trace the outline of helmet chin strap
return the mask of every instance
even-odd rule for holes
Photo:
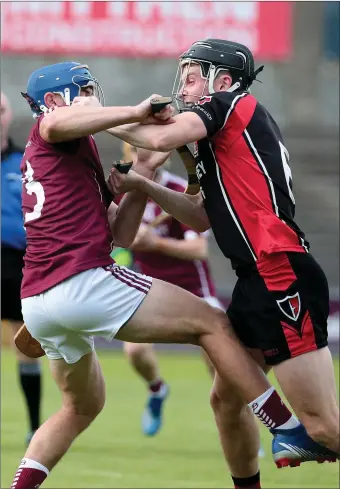
[[[214,86],[214,82],[217,76],[219,71],[220,71],[226,68],[221,67],[217,69],[215,65],[211,65],[208,77],[208,86],[209,94],[211,94],[215,93]],[[229,92],[233,92],[238,89],[241,85],[241,83],[239,82],[235,82],[235,83],[225,91]]]
[[[71,104],[70,90],[67,86],[64,90],[64,92],[53,92],[61,96],[67,106],[70,106]]]
[[[64,98],[63,96],[66,105],[69,106],[71,105],[70,93],[70,89],[66,87],[64,91]]]
[[[227,91],[228,92],[233,92],[238,89],[241,85],[240,82],[237,82],[233,84]]]
[[[216,70],[216,66],[212,65],[210,67],[208,78],[208,88],[209,94],[211,94],[215,93],[214,87],[213,86],[215,79],[217,75]]]

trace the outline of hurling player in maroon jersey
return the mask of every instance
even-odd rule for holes
[[[112,238],[115,246],[128,247],[133,242],[145,208],[147,196],[139,191],[129,192],[116,207],[105,181],[103,170],[92,134],[125,123],[139,122],[148,117],[150,121],[169,117],[166,110],[160,113],[158,119],[153,119],[150,99],[132,107],[102,107],[96,95],[101,98],[102,90],[86,65],[74,62],[63,62],[37,69],[30,76],[25,96],[37,121],[30,133],[21,165],[23,177],[23,211],[27,241],[21,296],[23,317],[29,333],[43,348],[48,358],[52,374],[62,394],[62,407],[37,430],[11,484],[14,489],[29,489],[39,487],[79,434],[88,427],[103,408],[105,400],[104,380],[94,348],[93,335],[135,342],[193,343],[202,346],[227,386],[232,381],[248,402],[266,392],[269,384],[230,328],[225,314],[192,294],[175,286],[116,265],[110,256]],[[154,171],[148,169],[147,164],[158,166],[167,158],[166,154],[151,155],[144,164],[141,152],[139,169],[144,176],[152,179]]]
[[[174,94],[182,113],[173,117],[172,124],[162,125],[133,124],[114,128],[108,132],[135,146],[160,151],[167,151],[195,142],[196,173],[201,187],[201,193],[194,196],[177,193],[132,173],[125,179],[112,172],[116,191],[126,191],[130,188],[142,190],[167,212],[189,226],[201,231],[211,227],[221,251],[230,259],[238,279],[227,313],[238,336],[257,358],[266,371],[273,367],[282,389],[303,425],[276,422],[268,407],[273,395],[271,390],[250,404],[254,413],[272,428],[274,460],[281,466],[312,460],[335,459],[335,452],[339,453],[339,417],[332,359],[327,344],[327,320],[329,309],[328,283],[324,273],[309,252],[309,244],[294,221],[295,205],[288,156],[280,130],[272,117],[250,92],[249,88],[262,68],[255,70],[252,53],[244,45],[224,40],[209,39],[195,43],[181,55]],[[219,428],[223,447],[232,472],[244,478],[258,476],[256,428],[245,405],[217,375],[212,395],[212,403]]]

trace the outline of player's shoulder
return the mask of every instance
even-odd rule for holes
[[[41,143],[43,144],[45,143],[43,139],[41,138],[40,133],[40,126],[44,115],[42,115],[36,119],[34,124],[31,129],[29,135],[29,141],[33,142],[37,144]]]
[[[250,92],[246,91],[237,91],[233,92],[221,91],[215,93],[211,96],[212,100],[215,100],[222,104],[224,104],[229,107],[235,104],[243,99],[254,100],[255,98]]]
[[[70,140],[56,143],[49,143],[43,139],[40,133],[40,127],[44,119],[45,114],[43,114],[37,118],[36,122],[32,128],[29,136],[29,140],[33,146],[33,150],[39,148],[43,148],[48,151],[49,154],[54,154],[54,153],[63,155],[68,154],[75,154],[79,151],[80,143],[83,140],[89,141],[90,137],[75,139]],[[93,141],[93,146],[95,146],[94,139]]]
[[[170,189],[182,192],[184,192],[187,186],[187,184],[186,180],[179,176],[166,170],[163,170],[161,176],[160,184]]]
[[[235,109],[240,101],[243,100],[250,102],[252,104],[257,104],[257,101],[254,96],[247,91],[238,91],[232,92],[220,91],[213,94],[202,97],[195,105],[196,108],[204,111],[206,108],[209,112],[210,107],[214,110],[215,114],[220,114],[220,116],[229,113],[231,109]]]

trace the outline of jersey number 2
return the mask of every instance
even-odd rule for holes
[[[32,212],[27,212],[25,215],[25,223],[36,219],[40,217],[45,199],[45,193],[43,187],[40,182],[34,181],[33,177],[34,171],[31,165],[27,159],[26,163],[27,167],[24,180],[26,190],[29,195],[36,194],[37,202],[34,207]]]

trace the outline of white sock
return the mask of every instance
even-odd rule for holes
[[[301,424],[294,414],[292,414],[291,418],[281,426],[277,426],[276,428],[278,428],[281,430],[288,430],[300,426]]]
[[[49,474],[49,470],[44,466],[38,462],[32,459],[27,458],[23,458],[20,464],[19,468],[31,468],[36,469],[42,471],[47,475]]]
[[[293,413],[289,416],[290,412],[283,402],[278,394],[272,386],[269,389],[252,402],[248,404],[253,412],[266,427],[285,430],[286,429],[291,429],[300,426],[300,423]],[[269,398],[273,397],[267,405],[265,405]],[[281,425],[280,423],[284,418],[285,420]]]
[[[275,387],[270,387],[269,389],[253,401],[247,405],[253,410],[253,411],[255,414],[260,411],[261,408],[268,399],[271,396],[275,389],[273,388]]]

